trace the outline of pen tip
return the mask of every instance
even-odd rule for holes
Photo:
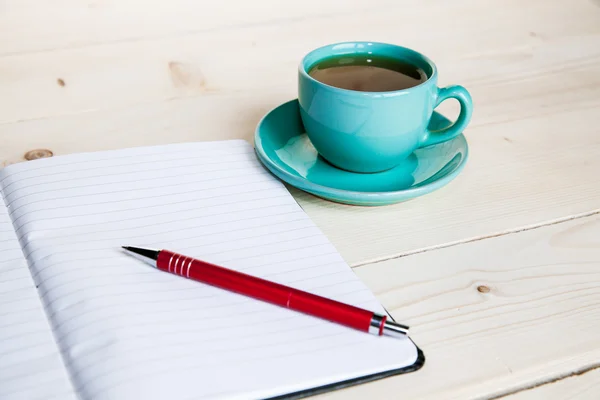
[[[157,260],[160,252],[159,250],[155,250],[146,248],[142,248],[131,246],[121,246],[123,249],[127,251],[133,255],[141,256],[152,260]]]

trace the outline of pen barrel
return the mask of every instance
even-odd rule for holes
[[[373,312],[283,285],[209,263],[168,251],[162,249],[157,260],[157,268],[175,274],[207,284],[293,310],[324,319],[366,332],[373,331],[372,322],[374,316]]]

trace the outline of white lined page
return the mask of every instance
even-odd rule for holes
[[[53,336],[24,257],[16,237],[13,227],[3,200],[0,196],[0,280],[0,398],[5,400],[38,399],[76,399]]]
[[[250,145],[240,140],[140,148],[57,157],[6,168],[0,177],[10,214],[32,269],[32,273],[78,393],[84,399],[176,398],[265,398],[413,364],[417,356],[415,346],[407,339],[379,338],[341,326],[158,271],[121,252],[120,245],[165,248],[376,311],[383,311],[373,295],[359,280],[284,187],[259,164]]]

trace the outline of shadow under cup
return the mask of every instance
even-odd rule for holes
[[[355,172],[369,173],[387,170],[400,164],[416,149],[449,140],[461,133],[468,123],[471,115],[471,100],[467,91],[461,85],[441,89],[437,88],[437,68],[429,59],[416,51],[396,45],[372,42],[349,42],[329,45],[313,50],[304,57],[300,64],[298,74],[298,98],[301,118],[308,136],[315,148],[324,159],[339,168]],[[338,88],[318,81],[309,75],[309,71],[317,64],[334,57],[368,55],[379,56],[410,64],[423,71],[427,77],[425,81],[407,89],[379,92],[365,92]],[[455,98],[461,103],[461,112],[456,122],[450,127],[434,132],[427,130],[434,108],[442,101],[451,97]]]

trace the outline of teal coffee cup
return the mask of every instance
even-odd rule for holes
[[[437,68],[431,60],[416,51],[396,45],[372,42],[348,42],[328,45],[311,51],[302,60],[299,67],[298,96],[301,118],[308,136],[320,156],[336,167],[354,172],[369,173],[384,171],[399,165],[416,149],[447,141],[459,135],[469,123],[472,115],[472,101],[469,93],[464,87],[456,85],[439,88]],[[460,114],[452,125],[437,132],[427,129],[434,110],[443,100],[455,98],[460,104]],[[344,87],[351,84],[352,72],[372,83],[372,87]],[[373,61],[378,65],[390,66],[390,70],[380,69],[383,75],[369,75],[373,69],[365,68]],[[364,68],[344,69],[340,67],[360,67]],[[403,82],[401,78],[407,78],[410,82]]]

